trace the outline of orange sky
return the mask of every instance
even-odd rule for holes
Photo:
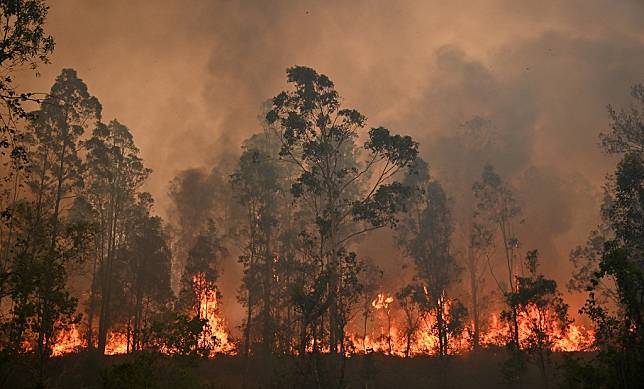
[[[57,39],[51,65],[43,66],[39,80],[24,80],[24,87],[46,91],[62,68],[74,67],[104,106],[104,120],[117,119],[131,128],[146,164],[155,171],[146,187],[158,200],[157,212],[166,213],[168,182],[179,170],[195,167],[209,168],[223,158],[238,154],[240,142],[258,128],[259,105],[284,87],[284,68],[295,64],[311,66],[333,79],[346,104],[357,108],[369,118],[369,125],[385,125],[396,131],[408,133],[421,142],[421,151],[440,179],[442,166],[461,155],[444,156],[432,146],[477,114],[492,121],[510,149],[518,151],[513,159],[495,161],[500,171],[523,185],[537,179],[539,186],[526,210],[533,241],[545,246],[547,269],[570,269],[565,257],[572,246],[582,242],[596,220],[601,181],[614,163],[597,149],[597,134],[607,126],[606,104],[627,105],[630,85],[644,81],[644,3],[637,1],[582,0],[525,2],[509,0],[471,1],[220,1],[112,1],[52,0],[47,30]]]

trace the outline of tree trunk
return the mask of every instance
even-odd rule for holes
[[[364,319],[363,324],[363,346],[365,354],[366,354],[367,350],[366,340],[367,334],[367,326],[368,314],[368,310],[367,312],[368,307],[366,307],[366,308],[363,315]]]
[[[472,312],[473,330],[473,346],[474,350],[478,350],[480,347],[480,321],[478,299],[478,282],[477,275],[476,260],[472,251],[473,249],[471,246],[468,251],[469,260],[470,266],[470,280]]]
[[[39,331],[38,351],[40,356],[40,372],[42,377],[45,361],[49,352],[48,338],[52,334],[48,333],[53,330],[54,318],[51,313],[50,296],[52,286],[51,278],[41,274],[40,290],[42,307],[41,324]],[[67,144],[64,140],[59,159],[57,177],[56,195],[54,201],[54,212],[52,216],[52,231],[49,249],[46,259],[48,265],[53,264],[59,225],[60,204],[62,199],[62,192],[64,177],[64,165]]]
[[[269,225],[266,232],[266,243],[264,259],[265,263],[263,282],[264,286],[263,290],[262,327],[262,341],[264,353],[269,354],[273,349],[273,333],[271,323],[271,307],[272,301],[271,296],[272,292],[273,270],[273,260],[271,248],[271,229]]]
[[[247,299],[247,314],[244,338],[244,354],[246,358],[248,358],[250,351],[251,330],[252,324],[252,314],[253,298],[253,294],[250,288],[248,288],[247,293],[248,294]]]

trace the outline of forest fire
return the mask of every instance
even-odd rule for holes
[[[379,320],[374,320],[376,331],[366,335],[351,334],[349,338],[354,346],[351,350],[356,353],[365,352],[375,352],[402,357],[408,356],[437,355],[438,339],[436,332],[436,315],[426,314],[419,317],[417,328],[410,334],[408,345],[407,332],[400,327],[399,320],[392,317],[391,306],[395,300],[384,293],[379,293],[372,302],[372,306],[378,311],[383,312]],[[544,346],[549,350],[557,352],[574,352],[591,350],[595,339],[593,330],[572,322],[564,331],[553,323],[547,323],[548,330],[552,332],[546,336],[550,342]],[[501,322],[498,314],[491,314],[487,323],[480,336],[480,347],[502,347],[506,345],[511,335],[508,323]],[[471,351],[473,346],[472,342],[473,324],[463,329],[457,336],[449,338],[449,354],[463,354]],[[530,324],[539,317],[533,312],[529,317],[521,317],[519,321],[519,335],[521,347],[526,348],[530,347],[528,340],[531,336],[532,329]]]
[[[77,325],[73,324],[69,329],[60,332],[57,337],[53,344],[52,351],[51,349],[52,356],[58,356],[69,353],[76,352],[83,348],[87,346],[87,342],[83,338],[80,333]]]
[[[435,355],[438,344],[438,339],[434,332],[435,319],[427,316],[422,322],[417,331],[413,334],[411,343],[408,352],[404,331],[400,330],[396,324],[392,324],[391,329],[387,330],[386,324],[378,327],[379,331],[375,334],[368,335],[363,342],[363,336],[355,334],[349,337],[355,346],[355,352],[359,353],[364,350],[402,357],[408,356]],[[593,331],[581,325],[571,324],[566,334],[553,334],[557,339],[550,349],[551,351],[572,352],[592,350],[594,339]],[[507,326],[499,326],[491,325],[488,329],[482,333],[481,342],[482,348],[491,346],[502,347],[507,343],[509,332]],[[449,351],[453,354],[462,354],[472,350],[471,335],[471,329],[468,328],[460,339],[451,339]],[[523,324],[520,328],[521,339],[526,339],[528,330]]]
[[[202,347],[206,347],[211,350],[210,355],[214,356],[221,353],[230,355],[235,354],[235,344],[229,340],[229,334],[224,321],[220,314],[220,309],[218,299],[217,290],[213,288],[208,287],[208,283],[203,272],[193,276],[193,288],[198,300],[198,312],[199,318],[207,320],[207,325],[205,330],[201,335],[199,341]]]
[[[198,341],[200,347],[210,350],[210,356],[213,357],[218,354],[234,355],[236,351],[235,343],[229,339],[229,333],[225,325],[225,321],[221,316],[217,293],[216,289],[209,288],[203,273],[193,276],[193,287],[198,300],[198,317],[206,321],[205,325]],[[59,332],[53,343],[51,355],[56,356],[77,352],[87,347],[87,341],[82,335],[77,324],[72,324],[66,329]],[[132,340],[127,331],[114,331],[109,333],[105,348],[105,355],[113,355],[126,354],[133,350]],[[164,353],[164,347],[159,350]],[[31,346],[27,349],[31,351]]]
[[[179,0],[127,2],[106,1],[0,0],[0,365],[0,387],[185,388],[197,387],[390,388],[634,388],[644,382],[644,119],[642,0],[602,1],[567,2],[538,7],[501,1],[466,6],[437,0],[394,2],[278,2],[205,0],[187,4]],[[491,26],[502,26],[488,34],[477,33]]]
[[[394,298],[385,293],[379,293],[371,304],[376,311],[383,313],[372,320],[375,331],[365,336],[354,333],[347,336],[353,347],[347,348],[347,355],[376,352],[401,357],[410,356],[435,355],[438,345],[438,339],[435,333],[436,323],[435,316],[428,314],[422,316],[418,322],[418,326],[411,335],[408,345],[406,332],[399,327],[399,319],[393,317]],[[209,348],[211,358],[218,354],[236,355],[236,345],[231,339],[220,311],[216,290],[208,290],[200,294],[199,305],[199,317],[207,320],[207,328],[199,339],[200,345]],[[566,352],[588,351],[592,349],[594,340],[593,331],[581,325],[571,323],[565,332],[556,329],[554,325],[550,326],[555,332],[547,335],[553,342],[548,346],[551,351]],[[76,325],[71,325],[67,330],[61,331],[53,343],[52,356],[59,356],[80,351],[88,345]],[[480,339],[481,347],[502,347],[507,343],[510,333],[508,325],[499,321],[499,314],[491,314]],[[111,332],[108,337],[105,354],[110,355],[126,354],[132,347],[128,343],[127,333]],[[449,349],[451,354],[462,354],[472,350],[472,325],[463,329],[460,335],[449,340]],[[523,347],[528,347],[526,340],[530,335],[530,320],[535,318],[523,317],[519,322],[520,341]],[[203,276],[196,275],[193,279],[195,284],[195,290],[205,290]]]
[[[59,356],[80,351],[83,349],[87,348],[87,341],[80,333],[78,325],[73,324],[66,330],[60,331],[53,343],[51,351],[51,356]],[[130,344],[128,344],[128,338],[127,334],[119,332],[110,332],[106,343],[105,350],[105,355],[114,355],[125,354],[132,348]]]

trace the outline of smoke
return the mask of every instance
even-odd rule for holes
[[[526,249],[536,247],[543,251],[544,271],[554,272],[561,283],[569,273],[567,250],[584,240],[586,232],[597,221],[601,182],[614,163],[597,149],[597,134],[607,126],[606,104],[626,105],[629,86],[644,79],[644,32],[641,28],[644,6],[641,1],[584,0],[527,2],[496,0],[486,2],[454,1],[353,1],[281,1],[158,1],[153,2],[60,0],[52,2],[48,28],[58,41],[52,64],[43,68],[38,81],[25,80],[25,86],[46,91],[61,68],[74,67],[103,105],[106,119],[116,117],[131,128],[148,166],[155,170],[146,188],[157,198],[157,211],[165,216],[169,208],[168,184],[181,171],[194,168],[210,169],[222,159],[231,160],[238,154],[241,141],[260,128],[257,119],[262,103],[285,87],[284,69],[295,64],[311,66],[333,79],[346,104],[366,114],[372,126],[382,125],[417,138],[423,157],[430,162],[433,175],[444,182],[457,203],[467,189],[481,170],[480,162],[490,162],[514,185],[523,204],[526,221],[520,232]],[[465,154],[455,137],[474,119],[492,128],[496,144],[475,156]],[[395,278],[400,261],[392,243],[370,253]],[[463,171],[459,176],[449,169],[457,167]]]

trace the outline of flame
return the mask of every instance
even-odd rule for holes
[[[386,313],[387,323],[378,322],[379,335],[370,334],[364,337],[351,333],[348,338],[358,349],[368,353],[375,352],[402,357],[421,355],[434,355],[439,344],[437,335],[433,334],[437,319],[431,314],[424,314],[419,319],[419,327],[411,334],[409,346],[407,343],[407,335],[404,330],[399,329],[396,322],[391,317],[391,305],[394,301],[393,297],[388,296],[384,293],[379,293],[372,302],[372,306],[377,310],[381,310]],[[469,339],[464,331],[463,337],[449,339],[449,346],[451,350],[460,353],[466,351],[469,346]],[[449,312],[450,306],[446,303],[444,315]]]
[[[348,348],[352,353],[367,352],[375,352],[402,357],[407,356],[436,355],[438,346],[438,338],[435,332],[436,320],[435,315],[425,314],[420,318],[419,325],[410,338],[409,350],[407,350],[407,339],[405,331],[398,327],[398,323],[391,318],[392,304],[394,300],[385,293],[379,293],[371,304],[375,309],[386,313],[385,317],[376,315],[373,320],[376,324],[370,333],[365,336],[354,333],[348,335],[348,340],[353,346]],[[548,312],[544,315],[546,320],[540,318],[535,310],[530,310],[519,316],[519,337],[522,348],[528,347],[527,340],[533,328],[534,320],[541,319],[542,329],[546,331],[548,340],[547,346],[552,351],[567,352],[591,350],[595,339],[593,331],[579,324],[571,323],[567,329],[562,329],[552,314]],[[499,346],[504,346],[510,337],[510,329],[506,323],[501,322],[499,313],[491,315],[487,325],[482,328],[479,338],[482,347]],[[472,350],[473,322],[469,328],[465,328],[462,333],[448,339],[449,353],[454,354],[462,354]],[[445,317],[449,313],[450,305],[448,302],[445,306]]]
[[[59,331],[55,337],[51,341],[51,355],[56,357],[71,353],[77,352],[88,347],[86,338],[82,336],[78,325],[72,324],[65,330]],[[106,344],[105,353],[107,355],[125,354],[127,351],[127,335],[119,332],[113,332],[108,335]],[[34,348],[31,341],[25,340],[22,348],[24,352],[32,352]]]
[[[378,310],[383,309],[387,309],[390,304],[394,301],[393,297],[389,296],[387,296],[383,293],[379,293],[375,299],[371,303],[374,308]]]
[[[207,320],[208,325],[206,330],[199,341],[202,346],[208,346],[211,350],[210,356],[213,357],[217,354],[225,354],[232,355],[236,353],[235,345],[229,338],[229,334],[224,321],[220,314],[218,298],[216,289],[208,287],[204,273],[197,273],[193,278],[193,287],[198,298],[198,307],[199,317]]]
[[[594,332],[582,326],[572,323],[568,329],[564,337],[558,340],[553,347],[553,351],[557,351],[568,352],[589,350],[593,349],[593,345],[595,342]]]
[[[64,354],[73,352],[77,351],[86,346],[86,342],[80,334],[78,328],[75,324],[70,326],[69,330],[61,331],[52,343],[51,352],[52,356],[59,356]]]
[[[365,335],[351,332],[346,337],[348,345],[345,349],[348,357],[352,354],[376,352],[400,357],[437,354],[438,342],[436,331],[436,317],[432,314],[422,314],[419,318],[419,325],[408,338],[392,296],[383,292],[376,295],[371,304],[376,313],[371,321],[372,325],[371,331]],[[518,316],[520,346],[527,349],[529,337],[536,325],[546,333],[546,347],[555,352],[568,352],[592,350],[595,338],[593,330],[575,322],[564,328],[560,328],[555,315],[549,312],[540,312],[535,309],[527,309]],[[202,272],[193,277],[193,286],[198,299],[197,309],[200,318],[206,319],[208,324],[199,342],[210,349],[210,357],[220,354],[236,355],[236,349],[227,329],[225,321],[220,312],[220,304],[216,290],[208,285]],[[510,329],[507,323],[501,321],[499,313],[490,315],[486,323],[482,323],[479,338],[482,347],[504,346],[510,337]],[[52,355],[57,356],[74,352],[87,347],[86,339],[82,336],[78,326],[72,325],[66,330],[59,333],[52,342]],[[472,349],[473,322],[461,334],[448,338],[449,354],[464,354]],[[108,334],[105,355],[124,354],[128,352],[128,337],[126,331],[116,331]],[[318,342],[316,349],[321,352],[329,352],[328,344]],[[32,344],[27,342],[24,346],[24,351],[33,350]],[[444,313],[447,317],[452,306],[447,302]],[[313,351],[313,339],[306,350]]]
[[[553,351],[568,352],[592,350],[595,339],[594,332],[590,329],[576,323],[572,323],[563,330],[552,313],[548,312],[544,314],[539,313],[536,309],[530,308],[527,312],[523,312],[518,316],[519,332],[519,341],[522,348],[528,348],[528,339],[537,321],[546,335],[545,341],[551,344],[550,349]],[[510,337],[510,328],[499,320],[499,315],[491,315],[487,330],[482,332],[480,340],[483,346],[495,345],[499,346],[504,344]]]
[[[105,355],[113,355],[126,354],[128,351],[128,349],[131,345],[128,347],[128,334],[121,332],[110,332],[107,339],[105,349]]]
[[[220,313],[220,308],[216,289],[208,287],[204,274],[200,273],[193,277],[193,287],[198,298],[198,313],[200,318],[207,320],[207,325],[199,341],[201,346],[207,346],[211,351],[209,356],[213,357],[217,354],[227,354],[231,355],[236,353],[235,345],[231,340],[224,320]],[[60,331],[52,343],[52,356],[59,356],[75,352],[87,347],[87,341],[81,336],[78,326],[72,325],[66,330]],[[127,331],[120,330],[109,333],[106,341],[105,354],[110,355],[126,354],[131,348]],[[30,351],[34,349],[29,342],[24,342],[23,351]]]
[[[78,326],[72,325],[68,330],[60,332],[52,344],[52,356],[59,356],[70,353],[77,352],[82,349],[87,348],[87,342],[85,338],[81,336]],[[105,348],[105,355],[111,355],[126,354],[128,350],[128,339],[127,334],[120,332],[109,332]]]

